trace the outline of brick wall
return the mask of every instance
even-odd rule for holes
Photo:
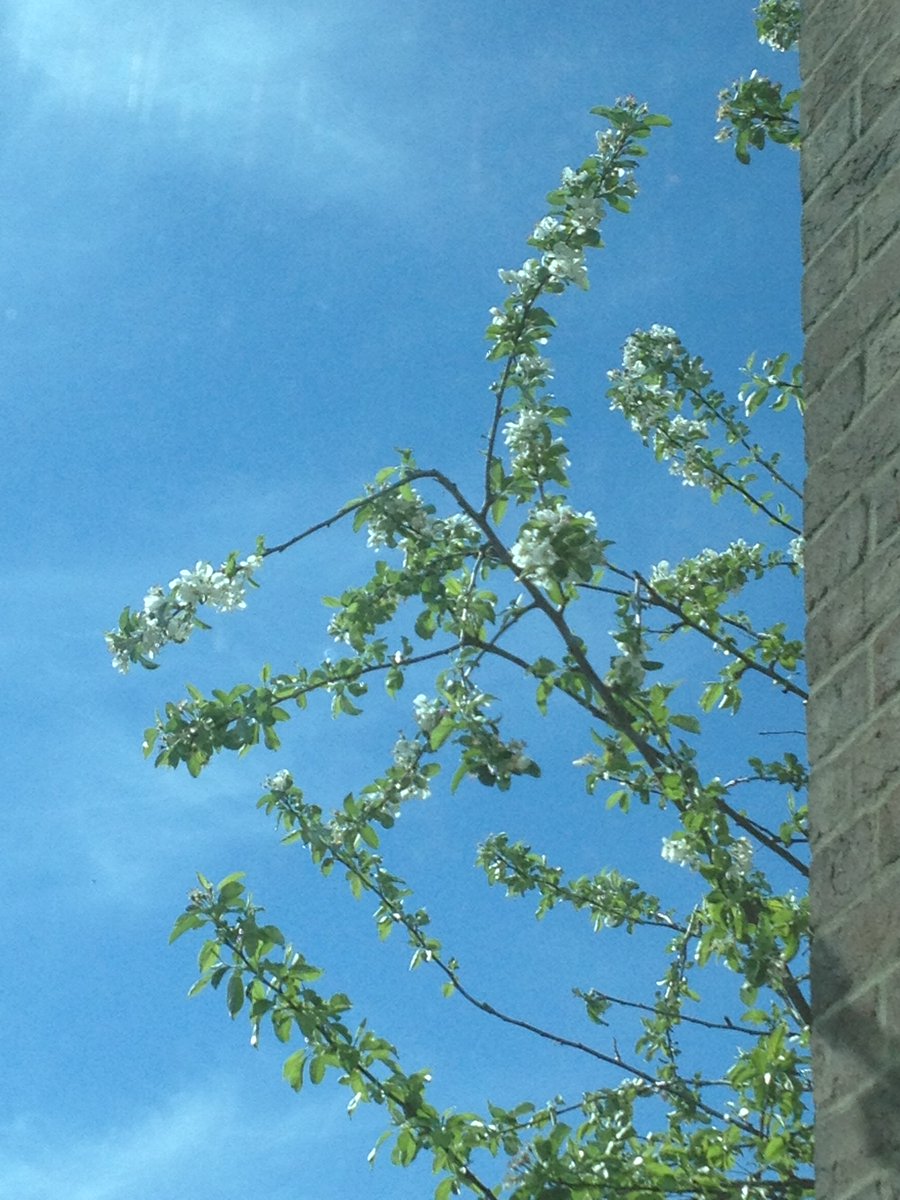
[[[802,160],[807,399],[807,577],[812,845],[814,1062],[817,1115],[817,1196],[824,1200],[900,1199],[900,0],[806,0],[801,53],[805,142]]]

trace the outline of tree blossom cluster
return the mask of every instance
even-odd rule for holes
[[[112,656],[114,668],[125,674],[133,662],[152,667],[161,649],[169,642],[181,643],[187,640],[196,627],[206,627],[197,615],[197,609],[204,605],[222,612],[246,607],[246,586],[258,586],[252,577],[262,564],[263,557],[257,553],[241,561],[233,556],[217,570],[208,562],[197,562],[193,570],[182,570],[176,578],[170,581],[168,591],[157,585],[149,588],[140,611],[125,609],[120,618],[119,629],[107,632],[104,637]]]
[[[538,389],[553,378],[551,361],[537,353],[524,353],[519,355],[508,365],[505,378],[507,386],[517,390],[524,400],[533,400]],[[494,385],[495,389],[500,387],[499,383]]]
[[[622,367],[608,372],[610,408],[622,412],[633,429],[654,452],[658,461],[668,461],[671,474],[681,477],[684,485],[714,488],[719,478],[711,469],[716,453],[705,446],[710,434],[709,421],[695,416],[688,419],[680,411],[684,398],[683,379],[687,374],[690,388],[698,392],[712,378],[701,367],[698,360],[690,360],[676,332],[668,326],[653,324],[648,331],[638,330],[625,340]]]
[[[434,698],[429,699],[424,693],[420,693],[413,700],[414,720],[421,731],[427,735],[432,733],[448,710],[441,700]]]
[[[661,853],[662,858],[668,862],[695,870],[699,869],[705,862],[704,856],[685,835],[669,838],[663,838]],[[748,838],[742,836],[733,839],[727,848],[730,861],[725,870],[725,877],[732,880],[743,879],[748,875],[753,863],[753,847]]]
[[[370,548],[377,549],[384,547],[393,548],[409,537],[421,537],[428,530],[433,507],[427,506],[417,491],[410,486],[383,495],[368,509],[367,520],[368,530],[367,543]]]
[[[400,548],[407,557],[412,553],[424,550],[440,542],[450,552],[466,552],[479,540],[480,534],[476,523],[465,513],[452,513],[444,518],[434,518],[435,506],[426,503],[413,487],[405,486],[379,496],[376,502],[366,506],[367,544],[371,549]]]
[[[580,513],[566,504],[547,501],[536,504],[510,551],[511,558],[522,576],[545,588],[554,584],[583,581],[590,578],[593,566],[602,561],[603,555],[602,547],[596,536],[596,519],[591,511]]]
[[[568,482],[566,472],[570,464],[566,445],[562,437],[553,437],[550,424],[563,424],[569,411],[545,403],[534,405],[524,401],[519,405],[515,418],[504,426],[503,435],[505,443],[510,451],[512,470],[528,480],[530,490],[552,481],[564,485]]]
[[[650,584],[665,597],[677,597],[680,603],[708,604],[711,594],[710,589],[714,588],[722,598],[741,591],[750,578],[761,578],[767,567],[781,560],[780,553],[768,554],[760,543],[750,545],[742,539],[736,539],[723,552],[707,548],[696,555],[685,559],[673,566],[664,560],[655,565],[650,577]]]
[[[401,801],[412,797],[427,799],[430,794],[430,783],[428,777],[418,769],[423,751],[423,744],[418,740],[401,737],[396,740],[392,750],[393,761],[400,774],[396,791],[396,798]]]
[[[801,27],[801,0],[759,0],[756,11],[756,31],[760,42],[775,50],[783,52],[790,50],[799,40]]]
[[[623,653],[612,657],[610,661],[610,668],[605,677],[607,684],[615,688],[632,692],[641,687],[646,675],[646,670],[641,649],[626,648]]]
[[[586,248],[603,246],[598,229],[609,206],[626,211],[637,192],[632,155],[642,152],[631,134],[644,137],[653,124],[669,124],[668,118],[651,115],[646,106],[629,97],[617,102],[615,109],[598,108],[591,111],[610,119],[613,127],[597,134],[596,149],[577,170],[566,166],[559,187],[548,196],[553,209],[535,225],[529,241],[542,255],[527,259],[519,269],[500,269],[500,280],[511,287],[511,294],[501,307],[492,308],[487,337],[493,343],[488,358],[508,358],[504,379],[494,387],[499,396],[506,387],[516,388],[526,400],[550,377],[550,367],[536,348],[548,342],[553,319],[535,304],[542,292],[558,293],[573,285],[586,290],[589,280],[585,258]]]
[[[288,770],[283,769],[264,779],[263,786],[269,791],[277,795],[287,794],[293,786],[293,780],[292,776]]]

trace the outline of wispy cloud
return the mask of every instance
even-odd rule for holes
[[[172,0],[98,0],[86,6],[81,0],[9,0],[7,32],[22,69],[37,81],[42,100],[88,118],[101,114],[105,121],[126,122],[139,139],[171,152],[176,148],[226,166],[267,168],[291,175],[318,174],[328,164],[375,177],[397,168],[397,152],[362,123],[337,64],[341,53],[351,58],[362,50],[349,22],[338,24],[316,5],[285,15],[240,1],[183,5]]]
[[[0,1125],[0,1194],[20,1200],[129,1200],[152,1196],[157,1200],[182,1200],[185,1196],[206,1194],[253,1195],[261,1182],[259,1161],[247,1159],[234,1148],[265,1144],[267,1152],[288,1161],[300,1155],[305,1145],[321,1141],[341,1115],[335,1110],[331,1116],[318,1103],[315,1123],[297,1121],[297,1100],[276,1110],[255,1107],[246,1094],[240,1094],[235,1080],[209,1078],[199,1088],[174,1094],[165,1104],[142,1110],[119,1123],[113,1115],[105,1125],[88,1134],[62,1129],[46,1117],[24,1115]]]

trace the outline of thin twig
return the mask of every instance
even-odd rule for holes
[[[700,622],[687,615],[680,606],[666,599],[658,591],[644,576],[636,572],[634,577],[645,591],[653,604],[670,612],[687,625],[730,653],[744,663],[746,667],[766,676],[774,682],[786,692],[790,692],[802,700],[808,700],[808,692],[773,668],[757,661],[740,649],[733,640],[718,637]]]
[[[688,1016],[678,1009],[665,1009],[642,1003],[628,1000],[595,990],[590,994],[620,1006],[644,1011],[658,1016],[669,1017],[677,1017],[678,1020],[710,1029],[742,1033],[752,1036],[759,1037],[771,1032],[771,1028],[751,1028],[732,1022],[716,1022],[697,1017]]]

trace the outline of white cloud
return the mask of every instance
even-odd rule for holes
[[[81,1135],[59,1128],[45,1118],[28,1115],[0,1125],[0,1194],[21,1200],[141,1200],[145,1197],[167,1200],[217,1192],[225,1185],[228,1195],[255,1195],[253,1184],[265,1180],[266,1168],[258,1156],[239,1153],[235,1147],[265,1146],[266,1153],[288,1161],[302,1153],[304,1145],[325,1139],[341,1114],[330,1114],[318,1103],[315,1123],[297,1121],[297,1105],[304,1102],[287,1094],[278,1110],[261,1109],[233,1082],[216,1078],[205,1080],[202,1088],[177,1093],[167,1102],[117,1122],[114,1116],[94,1133]],[[111,1096],[110,1113],[117,1111]]]
[[[157,0],[9,0],[8,36],[23,70],[40,81],[41,99],[80,116],[103,115],[107,137],[112,121],[125,122],[139,139],[170,151],[176,147],[219,165],[270,168],[292,175],[322,172],[329,164],[380,177],[396,169],[396,152],[360,121],[360,106],[352,104],[338,63],[365,52],[361,36],[348,37],[348,26],[330,19],[327,8],[314,5],[283,15],[241,0],[185,4]]]

